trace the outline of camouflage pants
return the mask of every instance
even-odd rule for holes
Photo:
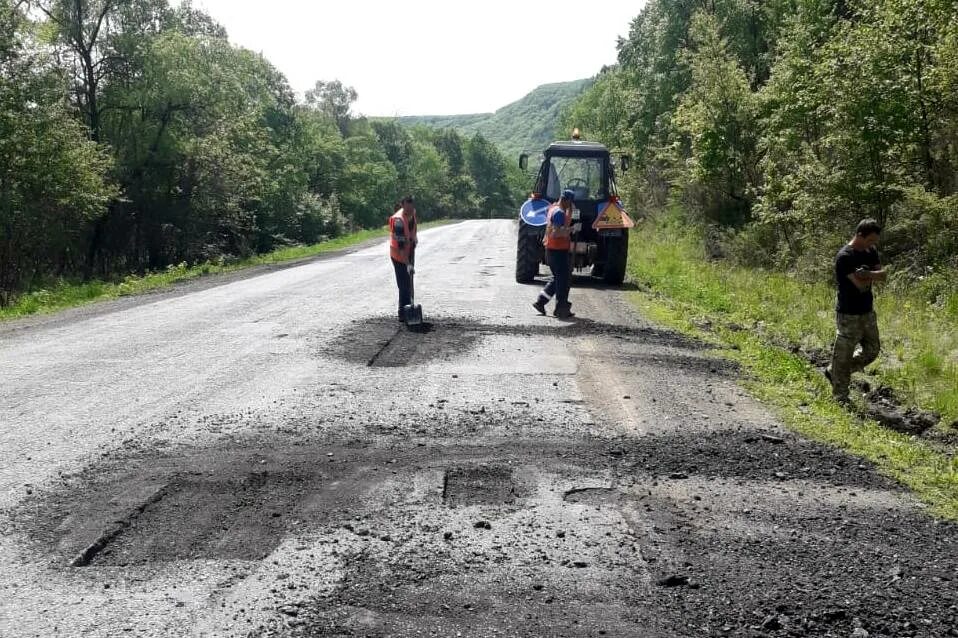
[[[880,339],[876,314],[872,312],[864,315],[852,315],[836,313],[837,332],[830,369],[834,398],[844,400],[848,399],[850,378],[853,372],[861,371],[878,357],[880,349]],[[856,354],[856,348],[861,344],[861,351]]]

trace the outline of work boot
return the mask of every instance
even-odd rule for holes
[[[558,318],[565,319],[575,317],[574,313],[570,309],[572,304],[561,304],[557,305],[554,311],[553,315]]]
[[[546,313],[545,301],[541,298],[538,298],[532,305],[540,315],[545,315]]]
[[[822,371],[832,389],[833,400],[840,405],[847,408],[852,407],[852,403],[850,399],[846,388],[844,392],[836,391],[832,373],[831,364]]]
[[[848,395],[837,394],[833,394],[833,399],[836,403],[845,408],[850,409],[854,407],[854,405],[852,401]]]

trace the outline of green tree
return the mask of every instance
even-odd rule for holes
[[[283,77],[260,56],[231,46],[227,41],[213,37],[192,37],[172,30],[152,38],[142,54],[142,67],[130,83],[109,87],[102,100],[109,107],[104,129],[117,154],[127,202],[114,210],[114,236],[121,238],[130,233],[134,238],[133,260],[142,267],[158,268],[172,261],[203,259],[222,253],[241,254],[273,245],[272,237],[287,237],[292,222],[288,215],[304,195],[308,181],[301,155],[290,152],[297,137],[293,96]]]
[[[58,47],[58,54],[71,75],[73,86],[71,93],[94,142],[101,139],[101,124],[104,108],[100,101],[103,85],[115,82],[118,78],[136,71],[133,59],[141,46],[150,37],[166,29],[177,28],[199,35],[214,34],[225,39],[225,31],[207,16],[195,10],[188,1],[175,10],[171,9],[167,0],[30,0],[29,4],[47,18],[53,43]]]
[[[443,189],[442,204],[438,212],[440,216],[449,217],[474,218],[480,216],[482,211],[476,182],[467,165],[466,154],[467,141],[454,129],[442,129],[437,132],[431,132],[427,129],[419,128],[417,134],[431,141],[441,157],[447,169],[447,177]]]
[[[852,3],[844,20],[828,2],[806,2],[785,33],[782,46],[783,54],[761,96],[766,117],[762,145],[766,152],[763,168],[765,184],[756,209],[760,219],[780,225],[794,253],[802,250],[800,237],[823,230],[836,232],[864,216],[874,216],[886,223],[914,185],[946,195],[952,192],[952,161],[949,151],[947,92],[938,82],[942,61],[940,43],[955,17],[942,2],[922,0],[886,0],[880,3]]]
[[[346,152],[345,143],[335,123],[314,109],[306,107],[297,107],[294,112],[298,122],[299,138],[295,145],[302,150],[304,169],[307,173],[309,190],[325,198],[329,198],[334,194],[346,164]]]
[[[0,303],[6,303],[21,286],[51,274],[66,275],[82,260],[84,232],[87,223],[98,216],[116,192],[105,179],[110,167],[109,157],[97,144],[88,140],[82,126],[71,117],[65,99],[65,88],[49,57],[30,46],[36,32],[21,10],[21,4],[4,0],[0,7],[0,166],[4,167],[0,174]]]
[[[757,100],[750,87],[748,79],[729,49],[727,41],[720,35],[718,19],[702,11],[693,17],[690,33],[693,48],[683,53],[682,60],[690,69],[691,81],[687,91],[680,97],[674,118],[675,130],[683,137],[689,149],[687,163],[689,186],[705,189],[703,193],[693,193],[709,219],[728,225],[739,225],[749,220],[754,186],[758,183],[757,126]]]
[[[317,81],[312,89],[306,92],[305,97],[307,105],[317,108],[328,116],[336,123],[344,137],[348,134],[348,126],[350,119],[350,110],[358,95],[352,87],[345,86],[338,80],[331,81]]]
[[[435,219],[451,212],[452,206],[452,200],[447,189],[449,182],[448,168],[441,155],[432,144],[421,142],[414,142],[410,170],[412,182],[408,191],[416,194],[417,210],[422,220]]]
[[[610,147],[615,148],[628,143],[627,130],[628,113],[627,84],[623,72],[617,67],[607,67],[600,72],[591,88],[565,110],[560,118],[560,130],[571,130],[578,128],[583,138],[600,142]]]
[[[478,194],[479,209],[485,214],[505,216],[513,213],[516,206],[515,198],[506,173],[505,160],[496,147],[478,133],[469,141],[466,151],[466,158],[470,173],[475,183]]]
[[[734,254],[746,259],[765,254],[764,264],[801,267],[827,263],[836,243],[859,218],[872,215],[886,224],[885,249],[896,262],[928,267],[928,254],[940,263],[955,235],[945,229],[958,219],[954,195],[958,186],[958,80],[958,6],[951,0],[649,0],[633,22],[628,36],[620,41],[618,65],[599,74],[593,87],[565,114],[565,122],[608,144],[632,146],[638,166],[628,180],[633,204],[663,207],[675,194],[708,214],[701,221],[734,227],[737,231],[724,233]]]
[[[381,227],[393,211],[398,199],[398,172],[387,156],[375,135],[367,133],[350,137],[345,140],[346,156],[347,160],[337,189],[340,194],[342,210],[351,227]]]
[[[378,120],[370,123],[372,129],[389,160],[396,169],[398,177],[398,189],[403,192],[410,192],[414,190],[415,170],[412,165],[413,157],[413,140],[406,129],[393,120]]]

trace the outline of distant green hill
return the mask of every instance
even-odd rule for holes
[[[440,116],[410,116],[397,118],[400,123],[407,126],[424,125],[437,128],[452,128],[470,137],[477,132],[496,144],[510,159],[515,157],[523,150],[541,150],[558,137],[568,139],[570,131],[557,135],[555,129],[561,110],[592,85],[592,78],[567,82],[541,85],[519,100],[499,109],[494,113]]]

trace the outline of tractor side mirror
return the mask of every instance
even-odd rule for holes
[[[631,163],[631,157],[628,155],[622,155],[620,158],[620,168],[623,173],[628,171],[630,167]]]
[[[520,154],[519,161],[519,165],[522,170],[527,170],[528,166],[528,154],[522,153],[524,154]]]

